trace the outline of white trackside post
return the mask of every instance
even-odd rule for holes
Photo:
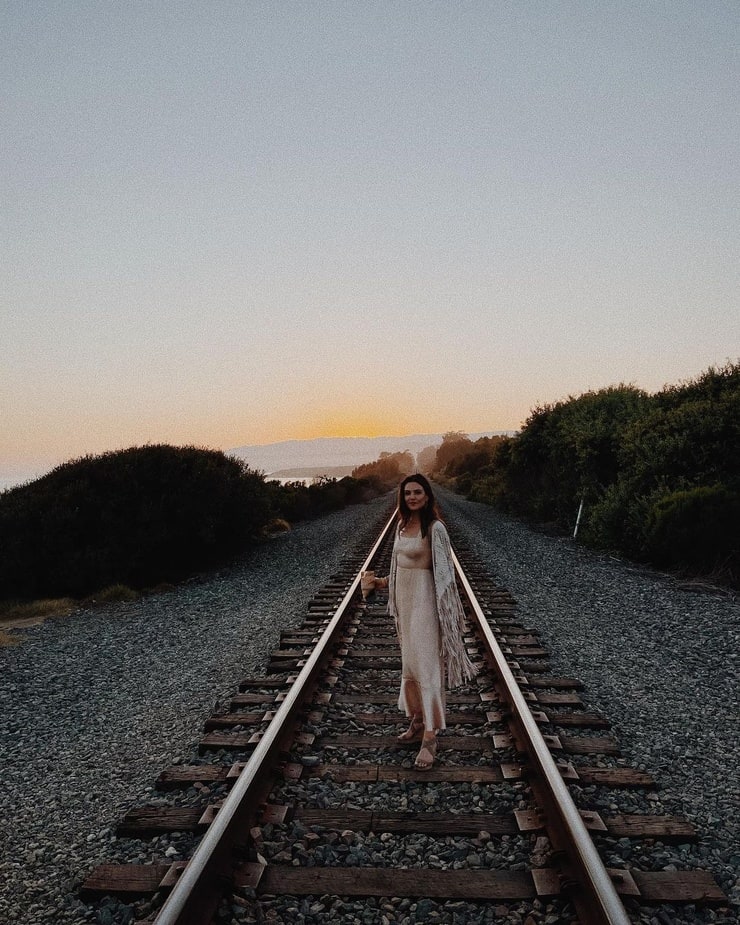
[[[576,538],[580,522],[584,504],[585,492],[581,498],[577,515],[577,517],[573,534],[573,538]]]

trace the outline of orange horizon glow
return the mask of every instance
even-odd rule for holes
[[[206,426],[163,427],[160,432],[150,425],[139,430],[129,427],[116,431],[115,422],[110,420],[101,423],[98,433],[91,439],[90,431],[71,427],[66,430],[67,441],[48,433],[37,441],[27,440],[25,452],[5,452],[0,444],[3,467],[7,472],[26,471],[45,471],[75,459],[151,444],[168,444],[176,446],[194,446],[225,451],[246,446],[267,446],[284,442],[326,439],[389,438],[460,431],[468,434],[518,429],[520,424],[512,425],[472,421],[466,426],[437,419],[421,420],[364,415],[355,419],[346,414],[326,414],[314,420],[292,425],[287,421],[280,426],[264,426],[240,429],[234,426],[220,428],[212,421]]]
[[[500,414],[496,415],[496,420],[484,417],[474,418],[463,423],[452,421],[446,417],[417,418],[400,416],[384,418],[365,415],[353,420],[349,415],[331,414],[285,428],[269,428],[269,435],[265,435],[263,430],[251,439],[236,438],[229,441],[219,441],[219,446],[227,448],[249,445],[260,446],[291,441],[307,441],[321,439],[337,439],[398,437],[427,434],[432,435],[450,432],[478,433],[519,430],[529,413],[529,409],[522,415],[511,414],[502,423]]]
[[[301,426],[290,428],[294,435],[279,441],[269,440],[268,442],[280,442],[285,439],[308,440],[326,438],[343,438],[401,436],[413,432],[407,429],[407,422],[397,418],[385,418],[375,415],[363,414],[355,418],[351,415],[343,412],[333,413],[318,414],[315,420],[306,422]]]

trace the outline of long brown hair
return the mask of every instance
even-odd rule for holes
[[[404,492],[406,485],[411,482],[418,483],[423,489],[427,497],[427,504],[419,512],[422,538],[426,536],[434,520],[441,520],[439,509],[430,484],[426,477],[419,473],[415,473],[404,478],[399,487],[398,494],[398,515],[399,529],[403,529],[411,516],[411,512],[406,503]]]

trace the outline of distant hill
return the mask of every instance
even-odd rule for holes
[[[224,451],[229,455],[244,459],[250,467],[280,478],[299,478],[308,479],[321,475],[338,478],[351,473],[352,469],[362,464],[375,461],[382,452],[402,452],[407,450],[416,456],[424,447],[441,445],[443,434],[417,434],[404,436],[341,438],[320,438],[304,441],[295,440],[263,445],[244,446]],[[27,470],[11,467],[0,471],[0,494],[4,491],[35,480],[47,473],[53,467],[44,465]],[[472,439],[500,434],[514,434],[512,430],[467,434]]]
[[[311,479],[318,475],[339,479],[349,476],[355,467],[353,466],[326,466],[321,468],[321,473],[316,472],[316,467],[300,467],[288,469],[281,469],[268,474],[274,478],[285,479]]]
[[[295,440],[263,445],[237,447],[226,452],[243,460],[253,469],[261,470],[267,475],[283,475],[286,469],[290,472],[300,469],[304,476],[336,474],[340,468],[350,470],[355,467],[378,459],[381,453],[411,452],[414,456],[424,448],[441,444],[443,434],[418,434],[404,436],[323,438],[303,441]],[[503,431],[468,434],[472,440],[505,432]]]

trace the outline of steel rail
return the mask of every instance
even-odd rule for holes
[[[311,653],[244,768],[155,919],[155,925],[201,925],[211,917],[219,898],[219,885],[228,884],[228,872],[234,853],[247,842],[244,833],[253,823],[249,818],[255,815],[276,759],[292,734],[292,722],[302,706],[305,693],[317,679],[360,583],[360,576],[358,572]],[[359,570],[369,566],[385,539],[396,518],[394,511]]]
[[[590,925],[630,925],[630,919],[566,785],[501,649],[486,619],[482,609],[454,551],[453,558],[457,574],[475,615],[485,644],[500,676],[504,694],[517,730],[530,760],[538,787],[538,797],[544,801],[549,824],[549,833],[556,849],[561,850],[572,867],[568,873],[582,889],[570,897]]]

